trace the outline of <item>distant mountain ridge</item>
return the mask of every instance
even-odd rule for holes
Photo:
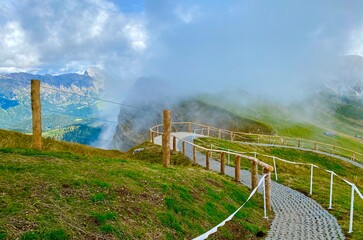
[[[93,124],[92,117],[96,116],[99,112],[97,104],[97,100],[104,89],[105,83],[105,78],[103,73],[97,68],[90,68],[82,74],[72,73],[57,75],[46,75],[26,73],[20,73],[0,74],[0,128],[11,129],[23,132],[31,132],[30,86],[30,79],[36,79],[41,81],[41,94],[43,122],[43,131],[46,132],[50,130],[62,129],[62,134],[54,133],[51,136],[63,141],[63,134],[69,139],[78,139],[63,129],[71,129],[76,132],[80,129],[85,129]],[[79,142],[89,144],[89,141],[81,140],[79,135]],[[92,136],[94,140],[99,136]],[[99,125],[95,128],[99,129]],[[69,126],[76,126],[76,128]]]

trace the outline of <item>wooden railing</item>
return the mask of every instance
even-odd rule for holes
[[[298,148],[304,150],[311,150],[320,151],[349,158],[358,162],[363,163],[363,154],[345,148],[310,140],[272,135],[255,134],[231,131],[191,122],[171,122],[172,132],[187,132],[204,135],[211,137],[237,142],[256,143],[261,143],[279,146],[288,146]],[[255,189],[258,183],[258,166],[262,167],[265,178],[265,198],[266,208],[271,210],[271,172],[275,170],[275,176],[277,181],[277,172],[275,168],[264,162],[260,161],[257,157],[258,153],[254,153],[254,157],[249,156],[244,153],[230,150],[206,148],[171,134],[172,140],[172,149],[177,150],[176,144],[177,140],[181,141],[182,148],[181,151],[186,156],[186,148],[187,144],[191,145],[193,150],[192,157],[194,165],[197,164],[196,152],[199,151],[205,153],[205,161],[206,169],[209,170],[209,164],[210,156],[214,153],[213,158],[220,157],[220,173],[225,174],[225,155],[230,155],[234,156],[235,162],[235,180],[240,182],[240,167],[241,159],[248,159],[251,163],[251,181],[252,189]],[[359,196],[363,199],[362,194],[354,184],[342,179],[352,187],[352,192],[350,212],[349,234],[353,231],[354,192],[357,192]],[[312,193],[312,187],[313,169],[318,167],[312,164],[299,163],[293,162],[271,156],[267,156],[272,158],[275,166],[277,160],[279,160],[293,164],[302,164],[311,166],[310,190],[310,196]],[[154,138],[163,134],[163,124],[150,128],[150,141],[154,143]],[[339,176],[332,171],[326,170],[331,173],[330,208],[332,203],[332,192],[333,176]]]
[[[284,146],[323,152],[340,156],[350,159],[359,163],[363,164],[363,153],[358,152],[345,148],[330,144],[304,139],[299,138],[287,137],[276,135],[269,135],[249,133],[239,132],[221,129],[197,123],[189,122],[172,122],[172,132],[191,132],[221,139],[237,142],[256,143],[263,144],[267,144],[279,146]],[[158,125],[150,129],[150,141],[152,137],[151,134],[160,135],[162,132],[162,125]]]
[[[220,157],[220,172],[225,175],[225,166],[226,158],[227,154],[234,156],[235,162],[235,180],[240,183],[241,177],[240,173],[241,169],[241,158],[250,161],[251,165],[251,188],[254,189],[258,186],[258,166],[262,167],[263,174],[266,175],[265,184],[265,197],[266,205],[267,209],[271,210],[271,172],[274,170],[273,167],[259,160],[255,157],[248,156],[240,153],[230,152],[224,150],[214,149],[205,148],[185,139],[176,137],[175,135],[171,134],[172,142],[172,150],[177,151],[177,140],[181,142],[181,150],[184,155],[186,155],[186,146],[188,145],[192,146],[192,156],[193,164],[196,165],[197,163],[197,159],[196,155],[197,151],[205,153],[205,165],[207,170],[210,170],[210,157],[212,153]],[[194,126],[202,127],[204,125],[187,122],[171,122],[172,132],[191,132],[196,129]],[[150,141],[154,144],[155,137],[163,135],[163,125],[161,124],[153,127],[149,130]],[[208,135],[210,136],[216,129],[211,127],[207,126]],[[217,129],[218,133],[220,137],[223,131],[221,130]]]

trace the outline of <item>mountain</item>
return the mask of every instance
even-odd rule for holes
[[[113,144],[114,148],[124,151],[148,139],[148,129],[153,126],[162,123],[162,111],[165,109],[170,109],[172,114],[172,121],[177,122],[186,121],[197,122],[232,130],[241,131],[265,133],[271,133],[271,128],[267,125],[248,118],[244,118],[222,108],[211,105],[206,101],[202,101],[201,96],[189,96],[179,97],[178,92],[168,83],[158,79],[152,78],[140,78],[134,85],[130,91],[124,103],[129,104],[137,108],[128,108],[122,107],[119,114],[117,127],[113,139]]]
[[[135,82],[134,86],[130,91],[126,103],[137,107],[137,109],[129,109],[122,107],[119,114],[118,125],[113,138],[114,147],[121,150],[126,150],[148,138],[148,128],[162,122],[162,110],[166,108],[171,109],[173,121],[193,121],[228,129],[252,132],[280,134],[295,137],[309,138],[337,143],[342,139],[326,136],[327,131],[347,138],[352,148],[359,148],[359,143],[363,138],[363,57],[357,56],[346,56],[339,59],[336,69],[331,71],[329,77],[319,89],[314,89],[304,98],[296,102],[284,103],[261,98],[243,90],[237,89],[222,90],[217,94],[204,94],[179,97],[182,95],[170,83],[153,78],[142,78]]]
[[[98,118],[99,109],[97,100],[104,89],[105,77],[99,69],[95,68],[90,68],[82,74],[71,73],[59,75],[43,75],[27,73],[20,73],[0,74],[0,128],[11,129],[26,133],[31,132],[30,79],[37,79],[41,81],[42,118],[44,135],[62,140],[70,140],[83,143],[90,143],[89,137],[81,137],[85,134],[79,134],[80,129],[84,132],[99,132],[100,123],[96,124],[94,118]],[[92,135],[92,140],[97,139],[97,136]],[[71,133],[75,130],[74,134]],[[51,131],[51,133],[46,132]]]

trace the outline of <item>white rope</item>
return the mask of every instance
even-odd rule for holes
[[[363,195],[362,194],[356,186],[354,186],[355,188],[355,190],[361,199],[363,199]]]
[[[242,206],[241,206],[233,213],[227,218],[223,221],[205,233],[193,239],[194,240],[203,240],[207,238],[208,238],[208,236],[216,232],[217,232],[218,228],[222,226],[223,226],[235,216],[241,208],[243,208],[245,205],[256,192],[259,187],[264,180],[267,175],[266,173],[265,175],[263,175],[259,182],[257,187],[252,191],[248,198]]]
[[[333,208],[332,207],[332,194],[333,180],[333,176],[336,176],[348,184],[352,187],[351,200],[350,214],[349,233],[353,232],[353,220],[354,196],[354,192],[358,192],[357,193],[361,199],[363,199],[363,195],[355,185],[332,171],[323,169],[325,171],[331,173],[330,190],[330,198],[329,209]],[[276,178],[277,181],[277,171],[275,159],[276,160],[295,165],[306,165],[310,166],[310,195],[312,195],[313,175],[313,169],[316,168],[321,169],[321,168],[313,164],[306,163],[294,162],[268,155],[262,154],[255,152],[251,152],[255,154],[254,160],[257,160],[257,155],[268,157],[273,159]],[[208,238],[207,237],[217,231],[218,227],[222,226],[228,221],[233,218],[234,215],[246,204],[249,199],[254,193],[256,189],[254,189],[250,196],[244,204],[234,213],[225,220],[206,233],[196,238],[196,240]],[[230,149],[222,148],[215,146],[219,149],[226,149],[228,153],[228,163],[229,161],[229,153],[241,154],[245,154],[249,152],[243,152],[234,151]],[[211,150],[202,147],[198,146],[200,148],[206,150]],[[240,155],[244,157],[249,157],[244,155]],[[191,143],[192,146],[196,144]],[[260,185],[261,181],[257,184]],[[212,144],[211,147],[212,149]]]

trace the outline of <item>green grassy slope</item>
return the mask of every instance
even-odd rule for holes
[[[283,136],[309,139],[348,148],[354,151],[362,152],[363,146],[363,138],[357,138],[356,136],[363,136],[363,114],[362,105],[354,101],[342,102],[333,102],[329,109],[323,107],[316,103],[316,98],[310,102],[287,105],[266,102],[257,100],[250,104],[242,104],[238,102],[234,102],[220,98],[217,100],[212,96],[204,96],[200,100],[215,106],[223,108],[233,113],[237,116],[250,119],[261,123],[271,128],[273,133]],[[334,136],[327,136],[325,132],[334,132]],[[321,101],[323,102],[330,98],[322,96]]]
[[[312,198],[317,200],[326,210],[329,206],[330,180],[330,174],[324,170],[330,170],[353,183],[363,192],[363,181],[361,177],[363,174],[363,169],[337,159],[318,154],[291,149],[281,148],[255,147],[257,146],[234,143],[217,139],[205,138],[195,140],[200,144],[209,147],[211,143],[217,146],[243,152],[256,152],[274,156],[294,162],[313,164],[320,167],[322,169],[315,169],[313,185],[313,193]],[[351,187],[340,179],[335,177],[333,192],[333,210],[329,210],[337,219],[348,239],[363,239],[363,200],[356,195],[354,210],[354,232],[348,235]],[[278,182],[297,190],[308,195],[310,187],[310,166],[298,166],[277,161]],[[273,166],[273,162],[271,158],[258,156],[259,159]],[[250,169],[250,162],[241,160],[241,166],[245,169]],[[230,160],[231,166],[235,165],[233,156]],[[275,175],[272,173],[272,179],[275,180]],[[215,156],[216,160],[219,157]]]
[[[198,167],[191,166],[189,160],[177,153],[172,153],[172,167],[168,169],[163,168],[161,162],[161,147],[145,143],[141,145],[145,150],[137,154],[108,151],[47,139],[44,144],[46,151],[37,151],[30,149],[30,136],[0,130],[0,239],[176,239],[189,239],[205,232],[223,220],[245,201],[250,190],[235,182],[231,179]],[[236,217],[219,231],[212,239],[256,239],[267,232],[269,221],[262,218],[263,214],[262,195],[256,195]]]

